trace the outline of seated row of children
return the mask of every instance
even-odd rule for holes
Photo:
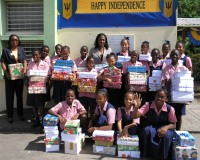
[[[82,104],[75,98],[75,94],[73,90],[69,89],[66,93],[66,100],[59,103],[47,112],[58,117],[60,121],[60,130],[63,131],[65,122],[70,119],[80,119],[81,125],[83,132],[88,133],[86,132],[92,133],[96,130],[111,130],[115,129],[116,133],[120,135],[120,136],[139,135],[140,139],[140,145],[143,156],[148,156],[150,155],[160,159],[165,159],[169,158],[176,121],[175,111],[173,107],[172,107],[166,103],[167,99],[166,91],[162,89],[158,91],[155,96],[155,100],[151,102],[147,102],[139,109],[142,100],[139,94],[131,92],[126,92],[124,99],[124,106],[120,107],[116,110],[113,105],[108,102],[108,95],[107,90],[103,88],[97,91],[97,95],[96,99],[97,105],[94,114],[88,123],[87,122],[86,110]],[[145,117],[145,119],[142,128],[140,125],[140,117]],[[114,128],[116,124],[117,128]]]

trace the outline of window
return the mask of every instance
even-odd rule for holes
[[[44,42],[38,41],[40,42],[26,41],[22,41],[22,45],[20,45],[24,48],[27,60],[28,62],[30,60],[32,55],[31,54],[32,50],[35,49],[40,49],[42,47],[43,43]]]
[[[6,3],[7,11],[7,31],[32,31],[43,32],[43,2],[27,2],[10,2],[10,1]]]

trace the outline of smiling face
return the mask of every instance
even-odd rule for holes
[[[97,104],[101,107],[105,107],[104,106],[107,100],[107,97],[105,95],[101,94],[97,94],[96,100]]]
[[[75,98],[75,93],[71,90],[70,90],[66,92],[66,101],[68,105],[71,105],[73,101]]]
[[[116,61],[116,60],[114,56],[112,56],[108,58],[107,61],[108,65],[111,67],[115,65]]]
[[[128,92],[125,96],[124,101],[126,107],[131,108],[132,104],[133,106],[134,99],[134,95],[129,93]]]
[[[158,91],[155,96],[155,103],[157,108],[160,109],[164,104],[167,100],[167,98],[164,91],[162,90],[160,91]]]
[[[66,49],[61,50],[61,56],[63,60],[67,60],[69,57],[70,52],[68,48],[64,48]]]
[[[182,43],[181,42],[177,42],[175,46],[176,49],[179,50],[179,54],[182,55],[184,52],[184,47]]]
[[[98,39],[98,44],[100,48],[104,47],[106,42],[106,37],[102,35],[102,37],[101,35]]]
[[[136,51],[134,51],[130,53],[131,58],[131,62],[134,63],[138,60],[138,55],[140,54]]]
[[[121,46],[122,52],[128,52],[129,50],[129,41],[125,39],[124,38],[121,42]]]
[[[56,46],[55,51],[58,57],[61,57],[61,46]]]
[[[170,57],[172,61],[172,64],[177,64],[179,59],[179,51],[175,49],[171,51]]]
[[[95,62],[93,58],[90,58],[87,63],[88,70],[92,70],[94,68],[95,64]]]

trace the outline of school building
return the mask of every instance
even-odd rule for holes
[[[148,1],[132,0],[133,2],[129,0],[124,0],[123,4],[119,4],[112,0],[104,0],[104,2],[96,0],[27,0],[0,0],[0,51],[7,46],[8,37],[12,34],[16,34],[19,36],[26,53],[27,59],[30,59],[31,55],[31,50],[35,48],[39,48],[44,44],[50,47],[51,54],[50,56],[54,54],[54,46],[59,43],[70,47],[71,51],[70,59],[73,59],[79,56],[81,46],[86,44],[89,48],[93,47],[96,36],[99,33],[105,33],[108,37],[109,43],[114,52],[120,51],[120,41],[124,36],[129,37],[131,50],[135,49],[140,51],[140,46],[143,41],[147,41],[150,42],[150,49],[157,48],[161,49],[162,44],[167,40],[170,40],[172,48],[174,47],[177,37],[176,14],[175,12],[176,8],[175,0],[154,0]],[[1,68],[0,73],[0,90],[1,94],[0,99],[0,111],[5,110],[6,109],[5,98],[5,90],[4,86],[3,73]],[[24,89],[24,105],[26,101],[26,89]]]

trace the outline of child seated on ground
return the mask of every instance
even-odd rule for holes
[[[139,123],[139,118],[135,119],[132,118],[132,114],[134,109],[134,104],[135,96],[133,92],[128,92],[125,94],[124,101],[125,107],[122,107],[118,108],[117,113],[117,126],[120,136],[126,136],[126,137],[130,135],[136,135],[137,133],[137,126]]]
[[[73,90],[72,89],[68,89],[66,92],[66,100],[59,103],[48,111],[48,113],[54,115],[58,117],[60,122],[60,130],[62,131],[67,120],[73,120],[80,119],[80,125],[82,129],[83,132],[85,132],[87,125],[87,118],[86,113],[87,113],[85,109],[81,103],[77,100],[75,98],[75,94]]]
[[[136,94],[135,101],[135,108],[133,112],[133,119],[138,118],[142,116],[146,116],[146,120],[143,127],[142,131],[140,135],[140,148],[141,146],[143,156],[153,156],[155,159],[164,160],[170,159],[170,150],[172,146],[172,142],[174,134],[174,130],[176,126],[176,121],[177,121],[174,108],[169,105],[165,103],[167,99],[167,95],[165,90],[161,89],[162,90],[158,90],[155,96],[155,100],[151,102],[146,102],[139,110],[139,107],[141,103],[140,95]]]
[[[105,88],[101,88],[103,89],[98,90],[96,99],[97,103],[97,107],[96,108],[93,116],[89,123],[88,128],[89,128],[88,131],[89,133],[93,133],[95,129],[96,130],[112,130],[113,126],[115,122],[115,119],[116,111],[112,104],[111,104],[107,101],[108,99],[108,94],[106,89]]]

